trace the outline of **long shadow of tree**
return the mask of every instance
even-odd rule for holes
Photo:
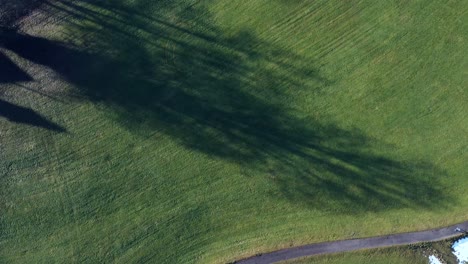
[[[269,175],[279,188],[271,194],[318,209],[354,213],[409,207],[436,208],[449,202],[449,195],[443,192],[438,180],[444,173],[427,163],[406,161],[402,162],[373,154],[371,141],[358,131],[346,131],[330,124],[324,124],[308,116],[301,118],[290,99],[297,89],[322,89],[330,82],[311,67],[312,63],[286,50],[265,42],[246,31],[228,35],[218,28],[208,11],[197,5],[168,1],[156,1],[150,5],[145,1],[129,1],[128,5],[106,1],[90,0],[85,1],[56,1],[47,3],[53,12],[60,12],[72,27],[69,32],[69,42],[63,43],[27,35],[14,31],[4,32],[2,46],[31,61],[50,67],[79,88],[83,98],[107,105],[113,108],[122,124],[137,133],[163,132],[187,147],[215,157],[237,162],[248,171],[253,171],[260,175]]]
[[[0,117],[4,117],[13,122],[25,124],[42,128],[57,132],[66,132],[66,130],[60,126],[50,121],[33,110],[28,108],[16,105],[0,99]]]
[[[1,71],[0,78],[0,84],[3,83],[9,83],[26,81],[30,81],[32,80],[31,76],[30,76],[20,68],[10,59],[7,56],[0,52],[0,67]]]
[[[35,111],[31,109],[8,102],[4,100],[0,99],[0,118],[5,118],[12,122],[19,123],[42,128],[57,132],[65,132],[65,129],[44,117]],[[0,51],[0,84],[5,83],[13,83],[31,81],[33,80],[31,76],[15,64],[12,60],[2,53]],[[0,37],[4,35],[1,33]]]

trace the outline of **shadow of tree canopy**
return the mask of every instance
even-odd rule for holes
[[[436,208],[451,201],[448,193],[444,193],[439,179],[445,174],[429,163],[393,160],[373,153],[371,140],[358,131],[347,131],[305,115],[293,107],[294,93],[299,90],[318,91],[331,83],[312,67],[313,62],[258,38],[248,31],[226,34],[216,26],[216,22],[201,4],[175,1],[128,1],[127,5],[119,1],[88,0],[84,1],[53,1],[47,3],[52,12],[59,12],[71,27],[67,42],[58,42],[13,31],[4,32],[0,45],[26,59],[53,69],[66,80],[77,86],[83,98],[112,107],[121,123],[136,133],[147,134],[156,131],[164,133],[191,149],[240,164],[248,174],[266,175],[279,186],[271,194],[281,199],[285,198],[315,209],[354,213],[412,207]]]

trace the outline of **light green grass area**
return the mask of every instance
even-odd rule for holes
[[[429,259],[418,252],[405,247],[397,247],[397,248],[373,250],[367,250],[347,253],[343,253],[319,256],[312,257],[282,262],[280,264],[317,264],[321,263],[334,264],[406,264],[410,263],[415,264],[427,264]]]
[[[259,253],[301,244],[425,229],[467,220],[468,100],[467,90],[468,2],[459,0],[371,1],[333,1],[265,0],[235,1],[64,0],[51,1],[24,23],[24,32],[1,33],[0,52],[33,80],[26,81],[14,66],[0,84],[0,262],[32,263],[83,262],[223,263]],[[13,122],[20,112],[26,116]]]

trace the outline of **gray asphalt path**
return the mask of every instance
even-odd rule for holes
[[[443,240],[461,235],[464,230],[468,230],[468,221],[448,227],[416,232],[396,234],[368,238],[345,240],[312,244],[284,249],[272,252],[254,256],[249,258],[237,261],[236,263],[251,264],[265,264],[288,260],[301,257],[317,255],[321,254],[342,252],[383,247],[412,244],[422,242],[427,242]],[[456,231],[459,227],[462,231]]]

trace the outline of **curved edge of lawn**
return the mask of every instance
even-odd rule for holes
[[[367,238],[334,241],[310,244],[296,247],[287,248],[267,253],[257,255],[236,261],[233,263],[254,264],[263,264],[294,259],[297,258],[323,254],[344,252],[357,250],[404,245],[425,242],[430,242],[443,240],[459,236],[468,231],[468,220],[461,223],[445,227],[415,232],[392,234]]]

